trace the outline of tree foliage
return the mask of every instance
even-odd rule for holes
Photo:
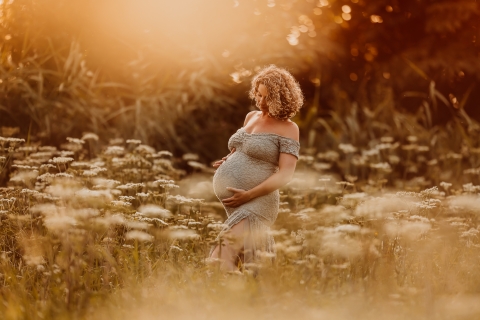
[[[480,9],[477,1],[359,0],[260,0],[164,1],[160,2],[121,0],[16,0],[2,2],[0,35],[3,39],[0,50],[0,125],[20,126],[23,133],[55,143],[62,141],[63,137],[93,131],[108,137],[141,138],[144,142],[182,152],[193,149],[206,159],[213,159],[226,150],[211,146],[224,145],[227,137],[242,123],[242,119],[251,104],[246,95],[250,78],[261,66],[272,63],[288,68],[300,81],[307,99],[306,105],[296,119],[311,146],[316,145],[312,134],[325,127],[319,124],[337,118],[344,119],[356,108],[366,114],[389,114],[390,110],[422,114],[417,125],[444,123],[463,112],[480,119],[480,113],[476,109],[480,96],[475,89],[480,76],[479,24]],[[344,133],[344,141],[358,138]]]

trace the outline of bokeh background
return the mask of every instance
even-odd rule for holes
[[[299,80],[306,97],[305,106],[294,120],[300,125],[303,151],[313,153],[347,143],[360,147],[387,135],[401,141],[412,135],[430,141],[434,138],[441,142],[442,132],[449,149],[458,151],[466,143],[473,147],[477,144],[475,119],[480,119],[480,44],[480,4],[475,0],[378,0],[374,1],[356,0],[161,0],[6,0],[0,2],[0,126],[21,128],[17,136],[52,144],[64,142],[66,136],[79,137],[85,132],[96,132],[106,143],[111,138],[140,139],[144,143],[179,154],[187,152],[197,153],[202,161],[210,161],[225,155],[228,137],[242,124],[245,114],[255,106],[247,97],[251,78],[263,65],[274,64],[286,68]]]
[[[48,0],[0,0],[0,319],[159,319],[250,319],[480,319],[480,61],[480,0]],[[228,276],[220,272],[218,261],[205,258],[224,226],[225,210],[213,192],[211,161],[227,154],[227,140],[243,123],[246,112],[255,108],[247,95],[253,74],[269,63],[289,69],[300,83],[307,101],[294,120],[301,129],[301,151],[294,178],[282,188],[278,219],[272,227],[278,256],[273,262],[269,253]]]

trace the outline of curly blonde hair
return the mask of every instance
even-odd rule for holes
[[[266,103],[269,109],[270,116],[280,120],[286,120],[294,116],[302,106],[304,101],[303,94],[298,83],[290,73],[286,70],[273,65],[269,65],[258,72],[252,80],[252,85],[249,94],[250,98],[254,99],[260,84],[264,84],[268,92],[266,99]]]

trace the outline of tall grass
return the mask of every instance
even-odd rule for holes
[[[276,241],[277,256],[274,260],[267,254],[259,261],[239,268],[239,272],[225,275],[219,272],[216,261],[205,257],[222,226],[223,208],[214,198],[211,189],[211,169],[199,162],[196,154],[186,154],[181,158],[174,158],[170,152],[156,150],[138,140],[115,140],[92,156],[91,147],[99,136],[88,134],[79,139],[69,137],[61,149],[38,145],[22,146],[22,141],[11,138],[1,138],[2,156],[11,158],[13,170],[8,186],[0,190],[1,236],[0,276],[2,281],[0,311],[6,319],[87,318],[167,317],[172,318],[271,317],[340,318],[413,318],[464,319],[477,317],[480,311],[475,303],[480,285],[479,262],[479,188],[469,170],[462,179],[446,179],[434,185],[435,172],[425,172],[414,179],[407,180],[395,174],[398,170],[390,160],[399,163],[424,154],[412,137],[405,143],[390,139],[371,144],[369,151],[344,144],[338,146],[341,152],[331,150],[314,156],[302,154],[294,181],[282,189],[280,213],[272,231]],[[332,170],[335,166],[345,169],[358,167],[360,156],[368,179],[345,172],[346,181]],[[468,163],[476,163],[476,153],[469,153],[459,162],[458,156],[444,158],[457,162],[459,175]]]

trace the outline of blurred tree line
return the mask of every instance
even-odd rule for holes
[[[423,136],[432,144],[432,136],[442,128],[463,134],[449,142],[449,148],[460,148],[464,143],[477,148],[480,90],[478,84],[480,77],[480,3],[475,0],[242,0],[176,1],[128,0],[12,0],[0,2],[0,126],[21,127],[21,135],[32,141],[59,144],[68,136],[80,136],[85,132],[95,132],[104,140],[117,137],[138,139],[159,149],[168,149],[176,153],[196,152],[207,162],[224,155],[228,137],[243,123],[244,115],[254,106],[247,96],[250,79],[260,67],[273,63],[290,70],[300,82],[306,97],[306,104],[295,120],[302,130],[302,144],[315,152],[337,147],[338,143],[350,143],[359,146],[384,136],[406,139],[409,135]]]

